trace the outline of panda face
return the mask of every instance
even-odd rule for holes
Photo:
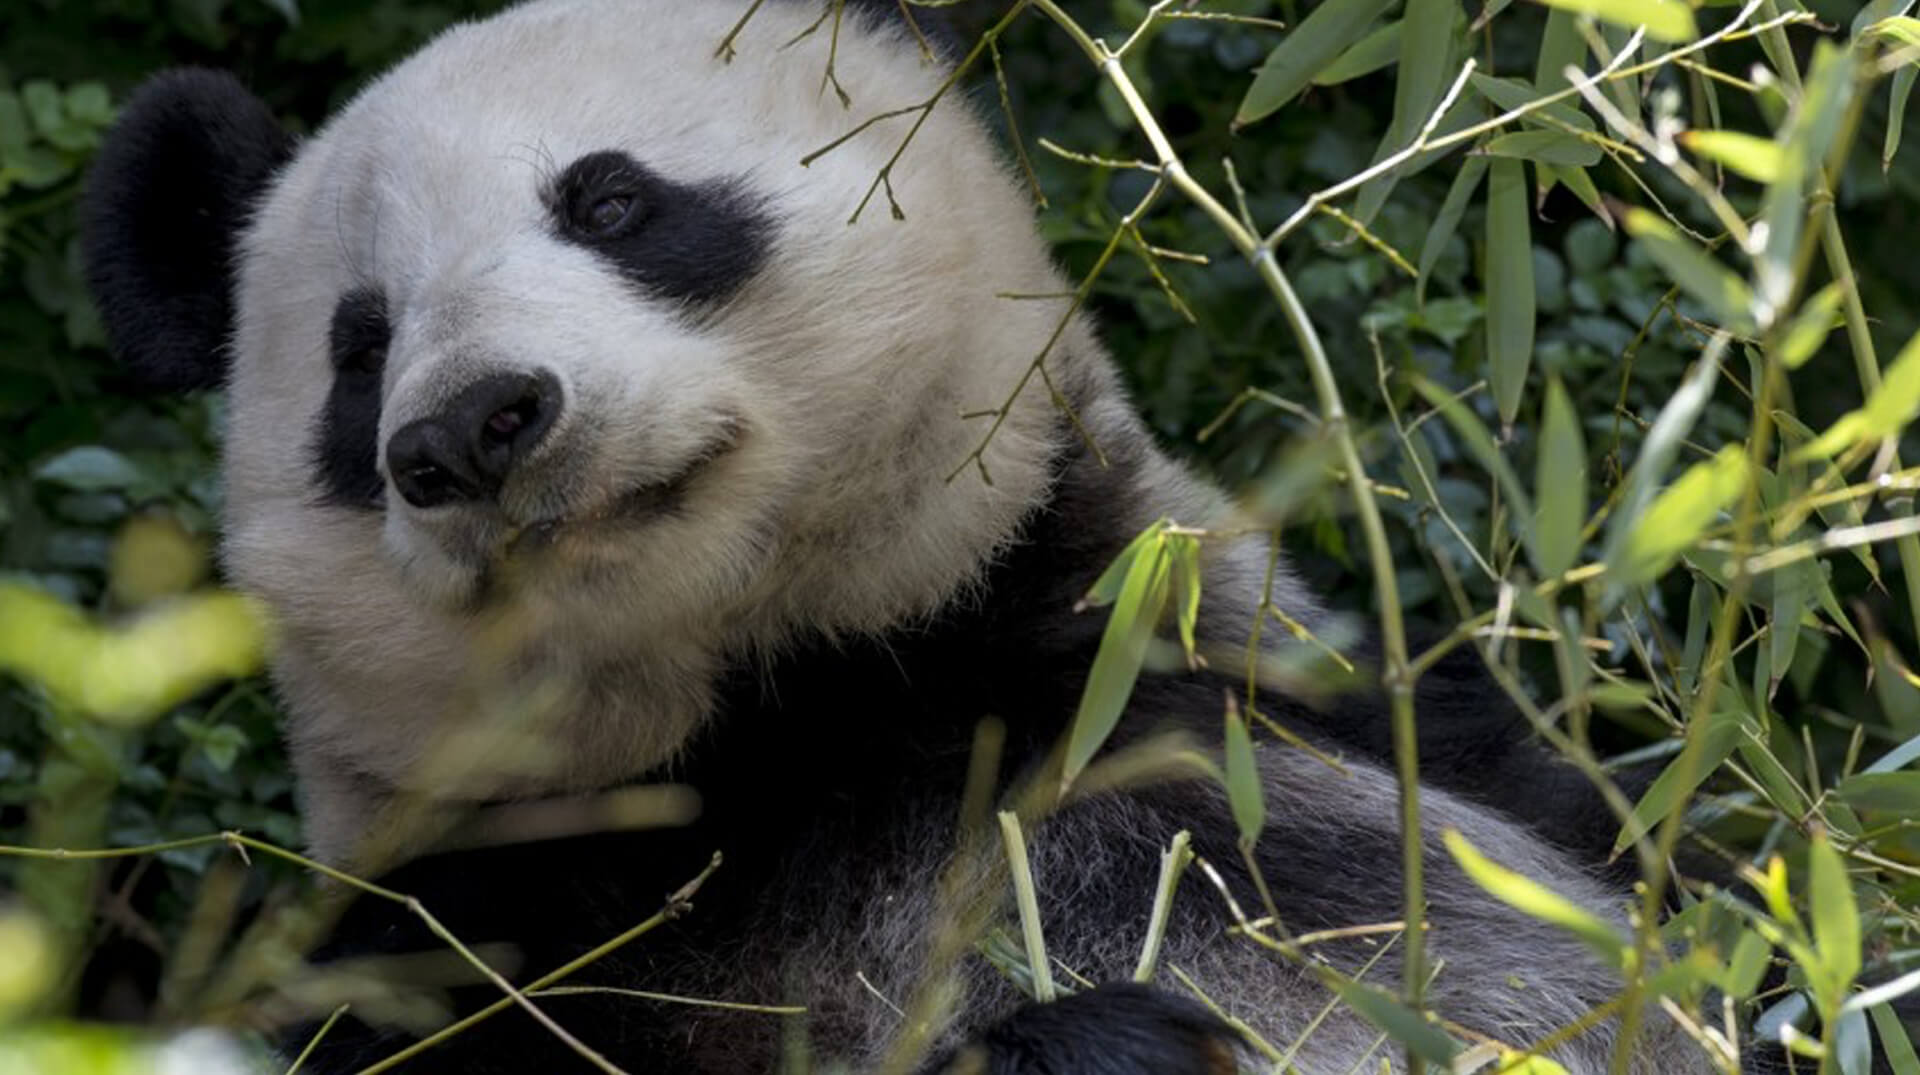
[[[703,717],[705,680],[719,664],[779,647],[798,633],[875,632],[928,614],[964,591],[1044,493],[1058,420],[1039,388],[1018,400],[984,459],[994,481],[949,477],[987,428],[970,413],[999,405],[1054,330],[1062,304],[1002,297],[1065,290],[1025,220],[1032,208],[983,131],[962,100],[943,101],[886,178],[906,217],[893,219],[882,194],[854,224],[848,217],[898,148],[913,117],[883,121],[805,168],[798,162],[874,113],[931,97],[946,75],[899,29],[849,18],[839,33],[837,70],[854,108],[823,87],[827,32],[781,49],[818,16],[811,4],[769,4],[756,14],[732,64],[713,55],[747,3],[661,0],[544,0],[451,32],[370,86],[276,173],[240,238],[228,388],[226,563],[234,578],[274,606],[286,638],[277,671],[296,712],[295,743],[316,739],[381,770],[414,763],[420,728],[469,703],[476,686],[554,672],[595,734],[568,733],[567,784],[629,775],[669,757]]]

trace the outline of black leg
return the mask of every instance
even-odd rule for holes
[[[1196,1002],[1135,983],[1114,983],[1047,1003],[1025,1005],[968,1043],[924,1068],[925,1075],[1235,1075],[1235,1034],[1226,1024]]]

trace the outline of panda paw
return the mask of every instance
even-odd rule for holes
[[[1198,1003],[1136,983],[1111,983],[1047,1003],[1029,1003],[923,1070],[923,1075],[1235,1075],[1235,1055],[1236,1035],[1226,1024]]]

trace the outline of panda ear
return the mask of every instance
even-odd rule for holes
[[[82,240],[88,280],[115,353],[139,382],[154,389],[179,390],[217,385],[223,379],[225,342],[233,324],[231,292],[236,239],[273,173],[290,156],[292,140],[264,103],[228,73],[180,68],[152,77],[131,95],[93,163],[82,202]]]

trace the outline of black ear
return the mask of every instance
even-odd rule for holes
[[[92,166],[82,204],[82,239],[88,280],[115,353],[139,382],[155,389],[177,390],[218,385],[224,372],[224,345],[233,323],[231,298],[235,241],[272,174],[289,157],[293,141],[264,104],[229,73],[180,68],[156,75],[138,88],[124,106]]]

